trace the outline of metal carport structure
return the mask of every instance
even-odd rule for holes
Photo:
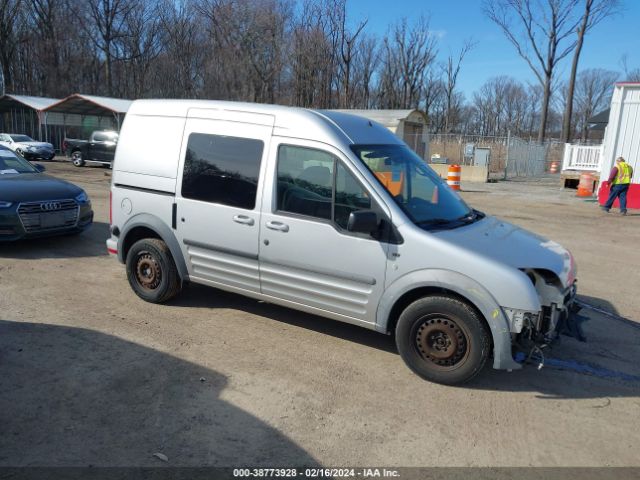
[[[107,129],[119,130],[128,109],[132,102],[131,100],[80,94],[73,94],[56,102],[44,109],[44,125],[62,125],[63,135],[56,141],[57,147],[61,145],[64,137],[73,136],[81,138],[88,138],[92,131]]]
[[[6,133],[11,133],[24,134],[40,141],[47,141],[50,133],[46,128],[43,128],[43,121],[44,110],[48,107],[58,102],[58,99],[43,97],[19,95],[5,94],[0,99],[0,131]]]

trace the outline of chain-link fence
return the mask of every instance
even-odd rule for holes
[[[524,177],[538,176],[548,171],[552,162],[562,162],[564,144],[556,141],[548,141],[542,144],[532,139],[527,140],[514,136],[489,136],[450,134],[429,134],[429,149],[417,149],[416,145],[424,145],[424,138],[420,136],[405,136],[405,142],[429,162],[465,165],[474,165],[478,164],[477,152],[482,151],[485,159],[488,151],[487,164],[489,168],[490,177],[495,178]]]

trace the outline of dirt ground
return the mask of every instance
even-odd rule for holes
[[[428,383],[413,375],[398,356],[391,338],[355,327],[199,286],[190,286],[169,305],[149,305],[134,295],[127,282],[123,266],[106,254],[109,170],[101,168],[78,169],[63,163],[48,163],[48,172],[83,186],[93,200],[97,223],[83,235],[0,245],[0,466],[165,466],[153,453],[163,453],[173,466],[279,466],[298,465],[359,466],[640,466],[640,298],[638,288],[640,257],[640,211],[630,211],[629,217],[599,212],[597,204],[574,197],[575,191],[560,191],[557,179],[465,185],[464,197],[475,207],[540,233],[570,248],[578,262],[580,299],[615,315],[585,309],[587,344],[567,337],[549,353],[548,365],[539,372],[533,365],[520,372],[497,372],[488,368],[468,386],[455,388]]]

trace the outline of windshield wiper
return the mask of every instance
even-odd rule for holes
[[[434,219],[424,220],[416,223],[420,226],[423,225],[441,225],[448,224],[457,220],[455,220],[440,218],[436,218]]]

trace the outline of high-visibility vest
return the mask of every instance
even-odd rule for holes
[[[625,162],[619,162],[616,166],[617,170],[617,174],[612,183],[612,185],[623,184],[631,184],[631,174],[632,170],[630,165]]]

